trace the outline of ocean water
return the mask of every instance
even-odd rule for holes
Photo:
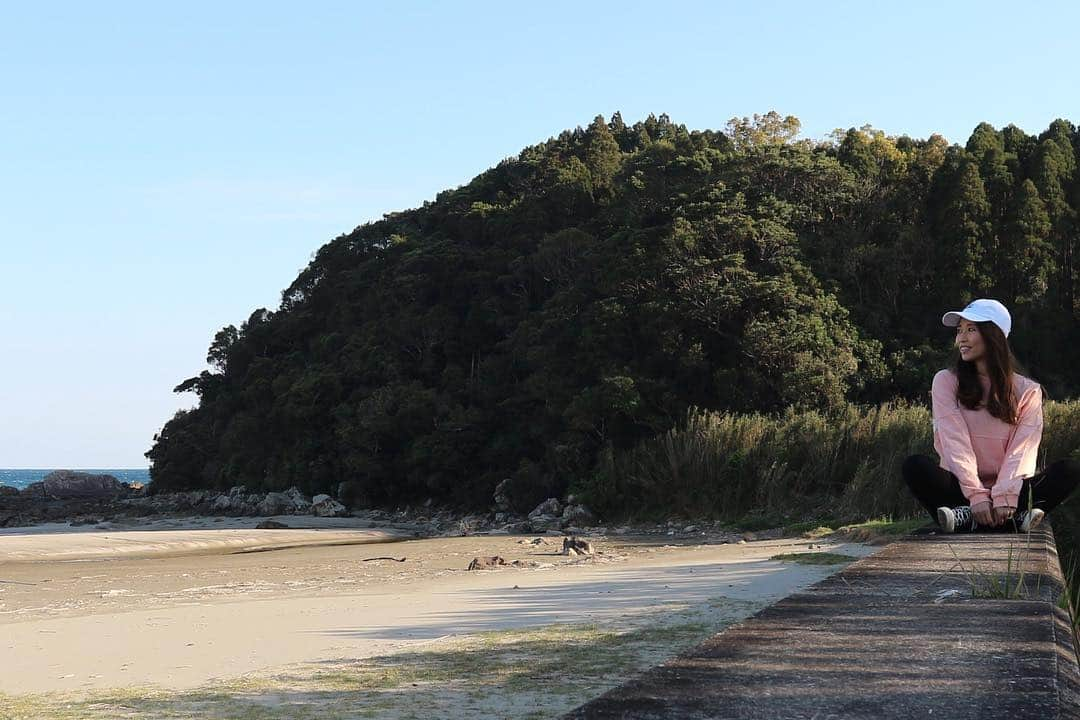
[[[32,483],[40,481],[55,469],[0,469],[0,485],[14,486],[21,489]],[[107,469],[92,469],[66,468],[73,470],[95,474],[106,474],[114,476],[121,482],[133,483],[138,482],[144,484],[150,483],[149,468]]]

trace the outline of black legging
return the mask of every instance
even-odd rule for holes
[[[956,507],[969,505],[954,474],[940,467],[935,460],[925,455],[913,455],[906,459],[902,467],[902,474],[911,492],[936,522],[938,506]],[[1064,501],[1080,482],[1080,461],[1068,459],[1056,462],[1043,471],[1025,480],[1020,491],[1018,512],[1028,509],[1030,491],[1034,507],[1048,512]]]

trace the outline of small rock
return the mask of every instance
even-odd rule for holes
[[[286,529],[290,526],[286,524],[272,519],[267,519],[256,525],[256,529]]]
[[[595,551],[591,543],[585,540],[581,540],[575,537],[572,537],[563,539],[563,554],[572,556],[577,555],[593,555]]]
[[[741,539],[739,540],[738,540],[737,544],[742,545],[748,544],[746,539]]]
[[[476,570],[489,569],[506,565],[506,561],[501,556],[492,556],[488,557],[475,557],[470,563],[467,569],[468,571]]]

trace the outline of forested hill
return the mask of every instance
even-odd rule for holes
[[[387,216],[327,243],[285,292],[279,310],[258,310],[240,326],[221,329],[209,348],[210,371],[177,386],[199,394],[199,406],[168,421],[148,454],[155,489],[245,486],[330,491],[342,480],[358,480],[362,502],[382,505],[423,500],[487,508],[494,486],[506,476],[542,497],[591,480],[601,453],[621,451],[678,423],[689,408],[772,411],[925,396],[933,372],[944,364],[951,337],[939,317],[977,295],[999,298],[1015,312],[1014,346],[1030,371],[1056,399],[1075,395],[1080,384],[1077,278],[1080,137],[1072,124],[1060,119],[1038,136],[980,124],[963,147],[942,140],[888,137],[870,128],[837,133],[831,142],[799,141],[797,120],[772,114],[730,122],[724,131],[692,131],[662,115],[629,126],[616,114],[534,146],[418,209]]]

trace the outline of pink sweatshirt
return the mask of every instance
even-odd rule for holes
[[[935,451],[940,455],[940,466],[957,476],[962,490],[972,506],[990,500],[994,507],[1018,507],[1027,500],[1019,498],[1022,480],[1035,474],[1037,456],[1043,425],[1041,386],[1028,378],[1014,373],[1013,380],[1018,400],[1018,424],[1010,425],[994,417],[984,408],[970,410],[960,405],[956,397],[958,378],[951,370],[942,370],[935,375],[932,386],[932,407]],[[984,402],[989,392],[989,380],[982,378],[984,386]]]

